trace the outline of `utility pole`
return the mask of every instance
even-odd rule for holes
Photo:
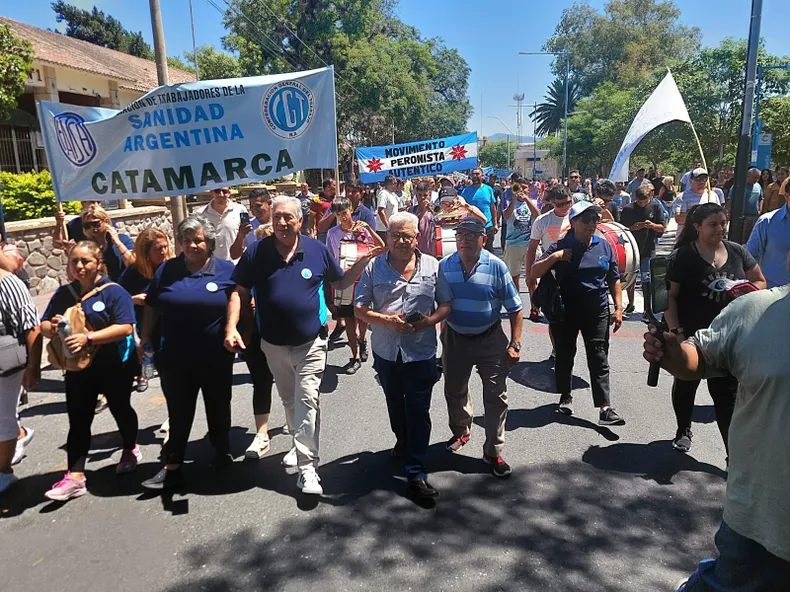
[[[169,84],[167,60],[164,34],[163,29],[161,12],[159,0],[149,0],[155,53],[155,59],[157,70],[158,84],[161,86]],[[176,230],[185,217],[186,213],[186,208],[185,201],[183,196],[170,196],[170,206],[173,228],[174,239],[176,235]],[[180,246],[174,241],[176,252],[180,252]]]
[[[736,160],[735,178],[736,182],[733,192],[730,227],[730,239],[740,243],[745,242],[744,229],[744,209],[746,197],[746,173],[751,163],[751,129],[755,95],[755,88],[762,8],[762,0],[752,0],[752,9],[751,14],[744,96],[741,127]]]
[[[190,17],[192,38],[193,46],[193,52],[195,67],[196,76],[196,80],[200,81],[200,77],[198,61],[198,54],[196,44],[195,27],[194,23],[193,6],[193,0],[189,0]]]

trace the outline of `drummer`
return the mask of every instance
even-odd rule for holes
[[[337,224],[327,232],[326,246],[333,258],[343,266],[341,259],[341,242],[357,242],[370,245],[384,247],[384,242],[369,224],[363,220],[355,221],[352,216],[353,206],[352,201],[345,197],[336,197],[332,203],[330,211],[335,215]],[[367,324],[355,318],[353,302],[347,305],[335,305],[334,315],[339,324],[342,318],[345,322],[345,329],[352,355],[350,361],[344,368],[345,374],[355,374],[368,358],[368,348],[366,338]],[[360,329],[357,336],[357,325]]]
[[[466,202],[463,197],[459,196],[454,187],[443,186],[439,193],[440,206],[441,210],[438,216],[437,223],[441,223],[442,219],[451,219],[455,222],[470,216],[477,218],[484,222],[486,221],[485,215],[475,206]]]

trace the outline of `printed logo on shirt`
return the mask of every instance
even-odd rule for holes
[[[311,270],[306,268],[301,271],[301,275],[304,279],[308,280],[313,277],[311,276],[313,275]]]
[[[609,258],[603,255],[600,255],[598,259],[599,265],[600,267],[606,271],[610,270],[609,269]]]
[[[219,288],[217,284],[214,282],[208,282],[206,285],[206,289],[207,291],[212,293],[217,292]]]
[[[106,307],[105,303],[101,301],[97,301],[92,305],[92,309],[93,311],[98,313],[103,312],[106,308]]]
[[[726,297],[727,283],[728,285],[727,279],[734,279],[734,275],[730,274],[730,276],[725,272],[715,272],[708,275],[702,282],[704,286],[702,296],[716,302],[720,302]]]

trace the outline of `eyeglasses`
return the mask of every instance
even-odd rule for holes
[[[472,233],[466,232],[456,232],[455,239],[456,237],[456,241],[469,242],[473,242],[483,235],[479,234]]]
[[[701,175],[692,179],[693,181],[700,182],[707,182],[708,180],[708,176]]]
[[[403,233],[391,233],[389,235],[394,242],[409,242],[415,239],[416,235],[407,234]]]
[[[572,200],[568,200],[570,201],[562,202],[556,202],[554,203],[555,207],[559,208],[563,208],[568,207],[572,205]]]

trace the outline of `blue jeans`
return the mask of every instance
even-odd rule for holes
[[[425,459],[429,445],[431,430],[430,407],[433,386],[438,379],[436,358],[406,363],[402,361],[400,353],[396,362],[385,360],[373,352],[374,366],[385,394],[391,428],[397,439],[397,445],[403,447],[406,473],[409,480],[426,478]]]
[[[703,561],[685,585],[680,588],[678,592],[776,592],[790,590],[790,563],[770,553],[762,545],[735,532],[723,521],[715,537],[715,542],[720,554],[719,559]]]

